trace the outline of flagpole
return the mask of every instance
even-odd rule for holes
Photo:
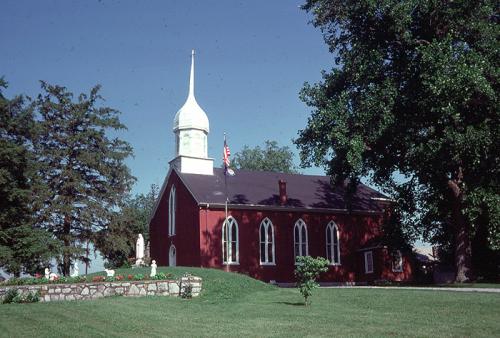
[[[231,247],[229,235],[229,228],[227,223],[228,213],[228,200],[227,179],[227,165],[225,161],[224,163],[224,167],[225,167],[224,171],[225,191],[225,219],[223,225],[225,229],[224,233],[227,239],[226,242],[226,247],[224,248],[226,252],[226,271],[229,271],[229,264],[227,264],[229,261],[229,254],[230,254],[229,250]],[[227,143],[226,142],[226,134],[224,131],[224,153],[225,155]]]

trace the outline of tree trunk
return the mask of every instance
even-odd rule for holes
[[[462,211],[463,207],[462,200],[463,202],[463,194],[459,184],[459,180],[448,180],[448,185],[451,191],[452,207],[452,215],[454,226],[455,254],[454,252],[455,260],[455,269],[456,274],[455,281],[459,283],[467,282],[471,280],[472,276],[471,242],[470,237],[470,224]]]
[[[71,258],[71,254],[69,253],[71,245],[70,234],[71,228],[70,217],[65,215],[64,220],[63,230],[64,234],[64,238],[63,243],[64,241],[63,257],[62,272],[64,276],[69,276],[70,272]]]
[[[86,251],[85,249],[86,254],[85,265],[85,275],[89,274],[88,273],[89,261],[89,241],[87,238],[86,247]]]

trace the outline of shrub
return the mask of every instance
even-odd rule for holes
[[[298,256],[297,259],[297,266],[295,270],[295,276],[297,280],[297,285],[300,291],[304,298],[305,305],[308,306],[308,300],[312,293],[313,289],[319,286],[316,280],[322,272],[326,272],[328,270],[328,266],[329,262],[325,258],[319,257],[315,258],[308,256]]]
[[[85,276],[76,276],[78,277],[74,277],[75,281],[75,282],[80,283],[86,282],[87,281],[87,277]]]
[[[54,280],[54,281],[58,283],[69,283],[71,278],[72,277],[70,277],[61,276]]]
[[[120,268],[127,269],[132,267],[132,264],[127,260],[125,260],[121,266],[120,267]]]
[[[124,276],[122,275],[117,275],[116,278],[117,281],[120,281],[124,280]]]
[[[136,274],[133,276],[133,280],[142,280],[144,279],[144,275],[142,274]]]
[[[25,283],[28,284],[32,284],[37,285],[42,284],[46,284],[50,281],[44,277],[40,277],[42,278],[37,278],[31,279],[31,283],[29,282]]]
[[[2,303],[5,304],[12,303],[15,298],[18,297],[19,293],[17,289],[11,288],[13,289],[9,289],[4,296]]]
[[[157,280],[164,280],[168,278],[171,278],[172,276],[172,274],[168,273],[166,274],[162,272],[158,272],[152,279]]]
[[[127,276],[128,281],[129,280],[133,280],[134,279],[134,275],[130,274]]]
[[[22,303],[23,301],[23,297],[19,292],[14,298],[13,297],[11,302],[14,303]]]
[[[192,298],[192,286],[191,284],[187,284],[183,286],[181,292],[181,298],[188,299]]]
[[[24,299],[24,302],[28,303],[32,303],[39,302],[40,298],[40,292],[38,291],[34,292],[28,292]]]
[[[29,292],[25,294],[20,294],[18,290],[16,289],[9,289],[5,295],[3,301],[4,304],[13,303],[30,303],[39,302],[40,298],[40,294],[39,291],[35,292]]]

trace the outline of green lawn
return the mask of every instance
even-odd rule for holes
[[[134,298],[115,297],[91,301],[0,305],[0,336],[11,337],[64,337],[103,336],[107,337],[168,336],[202,337],[207,336],[248,337],[281,336],[286,337],[325,336],[478,336],[491,337],[500,335],[500,294],[394,289],[370,289],[328,288],[315,290],[312,300],[312,305],[306,308],[302,304],[302,298],[296,289],[280,289],[243,276],[210,269],[183,268],[167,269],[162,268],[158,270],[180,275],[186,271],[204,278],[204,289],[201,297],[190,300],[166,297],[154,297]],[[141,273],[147,273],[150,269],[143,269]],[[116,272],[128,274],[130,270]]]
[[[433,286],[440,287],[444,287],[465,288],[500,288],[500,284],[496,283],[487,283],[477,282],[475,283],[461,283],[445,284],[441,284],[435,285]],[[429,285],[432,286],[434,285]]]

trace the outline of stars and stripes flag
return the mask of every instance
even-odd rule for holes
[[[228,174],[232,176],[234,175],[234,171],[230,168],[230,160],[229,158],[231,153],[230,152],[229,146],[227,144],[226,138],[224,135],[223,159],[223,161],[225,170],[225,174]]]

